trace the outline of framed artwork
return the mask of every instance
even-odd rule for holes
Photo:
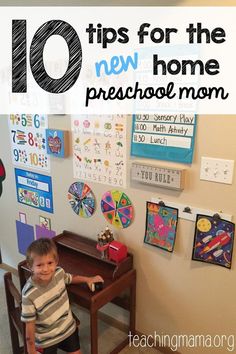
[[[48,230],[51,230],[51,222],[50,218],[45,217],[43,216],[39,216],[39,225],[44,228]]]
[[[69,137],[69,133],[68,131],[53,129],[46,129],[46,139],[47,153],[56,157],[60,157],[63,158],[68,156],[69,154],[69,141],[68,143]]]
[[[235,228],[235,224],[229,221],[220,218],[218,214],[212,216],[202,215],[198,214],[196,218],[194,241],[193,246],[192,259],[198,261],[215,264],[221,266],[228,268],[231,268],[231,263],[232,257],[234,236]]]
[[[178,217],[178,209],[158,204],[151,202],[146,202],[146,224],[144,240],[145,243],[161,248],[167,251],[172,252],[174,248],[177,227]]]
[[[111,190],[113,191],[108,191],[103,194],[101,201],[101,209],[104,216],[109,223],[118,228],[124,228],[128,227],[131,223],[133,218],[133,206],[128,196],[124,192],[117,190]]]

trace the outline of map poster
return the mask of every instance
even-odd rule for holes
[[[13,164],[17,166],[22,166],[25,168],[30,168],[50,172],[50,158],[48,154],[46,148],[46,129],[48,126],[48,120],[47,116],[43,115],[35,114],[11,114],[9,117],[9,128],[11,144],[11,152]]]
[[[125,188],[126,186],[126,116],[122,115],[83,115],[81,116],[72,116],[73,146],[73,160],[74,178]]]
[[[139,114],[137,115],[133,115],[132,138],[131,147],[131,155],[136,156],[183,163],[192,163],[194,147],[194,141],[196,126],[196,116],[193,114]]]

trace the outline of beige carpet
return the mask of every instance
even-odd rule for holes
[[[1,326],[0,337],[0,354],[12,354],[10,336],[9,328],[8,319],[6,308],[5,291],[4,289],[3,276],[6,271],[0,268],[0,322]],[[99,320],[98,322],[99,334],[99,354],[108,354],[119,343],[126,338],[126,334],[120,330],[116,328],[112,327],[105,323]],[[87,312],[82,309],[78,309],[73,306],[73,310],[79,318],[81,323],[80,328],[80,333],[81,349],[83,354],[90,354],[90,337],[89,320],[89,316]],[[134,354],[138,353],[153,354],[162,354],[155,349],[151,348],[137,348],[128,346],[119,353],[124,354]],[[18,280],[15,276],[14,281],[19,288]],[[62,351],[58,351],[58,354],[63,353]]]

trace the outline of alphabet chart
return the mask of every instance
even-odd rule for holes
[[[196,116],[193,114],[139,114],[133,116],[132,140],[131,149],[131,155],[162,160],[186,163],[192,163],[196,122]]]
[[[22,166],[34,169],[38,169],[44,171],[50,171],[50,158],[47,153],[46,146],[46,129],[48,126],[48,120],[47,116],[36,114],[11,114],[9,118],[9,128],[11,144],[11,149],[13,164],[18,166]]]
[[[80,116],[72,116],[71,124],[73,133],[73,158],[74,178],[82,179],[104,184],[126,188],[126,116],[122,115],[82,115]]]

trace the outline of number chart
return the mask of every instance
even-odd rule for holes
[[[120,115],[82,115],[80,116],[72,116],[73,146],[73,157],[74,177],[88,181],[126,188],[126,116]]]
[[[47,116],[36,114],[11,114],[9,118],[9,128],[12,151],[12,156],[13,164],[16,165],[27,167],[44,171],[50,171],[50,158],[47,153],[46,146],[46,129],[48,126],[48,121]]]

